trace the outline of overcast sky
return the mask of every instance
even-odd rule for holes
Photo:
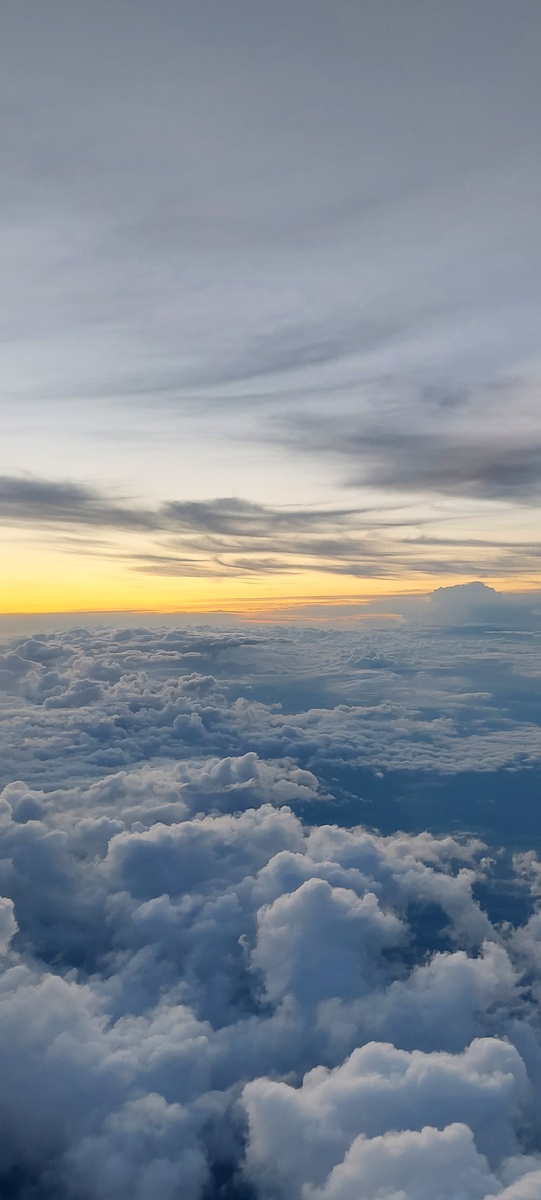
[[[2,150],[0,515],[8,582],[3,610],[72,607],[213,607],[252,597],[359,596],[482,578],[508,589],[539,585],[537,509],[541,487],[541,434],[538,415],[541,154],[539,141],[541,9],[537,0],[359,0],[277,0],[272,5],[245,0],[80,1],[24,0],[4,9],[0,24]]]

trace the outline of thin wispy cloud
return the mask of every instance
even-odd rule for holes
[[[339,421],[328,419],[300,421],[294,435],[299,452],[306,450],[340,460],[343,465],[344,481],[348,486],[380,489],[387,493],[399,492],[413,496],[423,493],[481,500],[497,500],[520,504],[535,501],[541,491],[541,437],[524,435],[481,433],[476,430],[458,436],[445,429],[432,433],[420,428],[411,433],[392,428],[392,418],[385,427],[377,428],[371,419],[354,423],[347,414]]]
[[[536,150],[539,77],[535,48],[541,35],[538,6],[523,0],[520,20],[503,3],[481,0],[476,6],[376,5],[277,3],[271,14],[240,0],[227,7],[211,0],[200,9],[159,0],[150,18],[144,3],[133,3],[127,23],[120,4],[91,7],[54,0],[46,16],[35,0],[26,0],[5,18],[0,54],[5,91],[3,145],[2,280],[4,285],[1,473],[27,472],[62,483],[67,474],[92,486],[138,497],[147,514],[167,495],[187,504],[235,494],[250,504],[341,507],[341,482],[410,493],[418,482],[423,493],[508,501],[537,496],[537,433],[514,425],[525,407],[524,387],[538,388],[539,163]],[[495,390],[514,381],[507,417],[494,429]],[[426,413],[448,416],[461,410],[462,428],[426,427]],[[275,440],[277,415],[286,426],[302,419],[305,433]],[[339,475],[330,453],[352,460]],[[480,394],[485,412],[483,431],[476,428]],[[311,447],[319,465],[300,452]]]
[[[419,516],[412,505],[332,509],[254,504],[234,497],[201,502],[166,501],[152,510],[128,501],[120,503],[107,493],[75,483],[4,477],[0,479],[0,526],[43,532],[67,554],[86,554],[106,562],[113,559],[136,573],[174,578],[225,578],[301,574],[309,570],[324,575],[346,575],[360,580],[379,578],[398,580],[407,572],[424,576],[472,574],[488,577],[500,571],[511,577],[538,569],[539,547],[536,542],[438,536],[446,515]],[[414,492],[420,490],[423,480],[415,478]]]

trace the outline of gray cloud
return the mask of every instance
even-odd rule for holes
[[[365,452],[372,463],[368,470],[368,483],[379,486],[412,492],[424,491],[477,498],[521,501],[535,499],[541,487],[541,444],[535,444],[529,439],[516,443],[509,437],[500,440],[484,438],[475,443],[473,438],[460,442],[443,436],[391,434],[372,439],[361,437],[358,443],[359,458]],[[365,481],[361,472],[355,482]]]
[[[124,528],[170,531],[179,530],[186,532],[240,537],[264,538],[277,531],[300,532],[313,526],[322,530],[334,530],[337,524],[347,525],[366,509],[346,508],[332,510],[288,507],[274,508],[233,497],[201,502],[167,502],[153,512],[131,505],[119,505],[107,494],[92,487],[69,481],[63,482],[34,478],[2,476],[0,480],[0,518],[4,523],[17,522],[33,524],[39,523]]]
[[[0,524],[34,530],[44,527],[65,553],[83,553],[125,562],[131,569],[148,574],[184,577],[209,577],[298,573],[310,568],[325,574],[342,574],[360,578],[401,578],[407,571],[425,575],[474,574],[486,577],[504,571],[510,576],[538,568],[539,548],[535,543],[513,543],[491,539],[448,539],[412,532],[442,521],[440,514],[418,515],[406,504],[357,507],[269,506],[234,497],[202,501],[167,501],[152,509],[127,500],[120,502],[110,493],[77,483],[5,476],[0,477]],[[430,486],[445,490],[445,474],[429,464],[413,478],[414,463],[402,464],[403,475],[393,476],[395,490]],[[107,535],[115,530],[150,536],[153,545],[123,550],[109,545]],[[347,440],[347,454],[354,454],[355,438]],[[444,558],[438,553],[443,545],[454,551]],[[327,442],[324,451],[337,450]],[[478,547],[482,557],[473,554]]]
[[[279,376],[276,391],[286,405],[296,388],[321,388],[317,374],[328,367],[327,393],[343,385],[343,365],[349,363],[349,386],[381,374],[398,380],[409,369],[453,396],[476,379],[515,369],[537,352],[535,306],[537,210],[532,199],[538,180],[535,147],[539,84],[535,51],[540,26],[537,5],[522,0],[520,22],[512,22],[505,4],[481,0],[475,12],[449,4],[433,12],[420,0],[407,12],[393,0],[384,19],[376,6],[277,3],[272,15],[237,1],[227,9],[211,0],[198,12],[161,0],[151,22],[142,3],[132,4],[128,26],[121,5],[92,7],[55,0],[45,22],[40,5],[28,0],[6,18],[3,43],[5,228],[12,249],[3,274],[11,297],[3,318],[12,369],[13,392],[30,400],[61,393],[76,425],[81,417],[72,397],[160,396],[173,409],[212,400],[212,388],[222,387],[241,411],[252,404],[239,386],[253,379],[260,400],[266,394],[256,381]],[[109,422],[101,409],[94,418],[103,429]],[[478,347],[471,355],[471,322]]]
[[[502,434],[472,430],[461,434],[446,426],[427,432],[414,408],[411,413],[413,425],[419,420],[419,428],[405,433],[400,427],[400,415],[389,405],[385,423],[376,424],[370,416],[354,421],[348,413],[342,414],[339,420],[304,418],[284,428],[284,440],[293,439],[296,449],[334,458],[341,464],[347,486],[360,486],[413,495],[428,493],[474,499],[482,499],[527,503],[535,499],[541,487],[541,444],[535,434]]]
[[[116,504],[93,488],[74,482],[62,482],[33,478],[2,476],[0,480],[0,521],[5,524],[51,525],[55,526],[110,527],[126,530],[147,530],[157,528],[156,520],[148,513],[126,506]]]

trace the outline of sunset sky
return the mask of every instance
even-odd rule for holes
[[[541,1184],[541,0],[12,0],[0,14],[0,1200],[540,1200]]]
[[[314,604],[356,604],[478,579],[505,592],[540,588],[538,537],[541,466],[539,301],[541,156],[539,150],[541,7],[537,0],[408,0],[273,0],[67,2],[20,0],[4,10],[0,43],[2,98],[0,527],[3,613],[127,610],[268,613]]]

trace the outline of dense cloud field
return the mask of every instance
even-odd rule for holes
[[[541,909],[541,824],[536,807],[540,769],[539,636],[532,632],[386,631],[370,633],[279,629],[264,631],[100,629],[20,637],[0,647],[1,788],[0,912],[1,1200],[440,1200],[537,1200],[541,1194]]]

